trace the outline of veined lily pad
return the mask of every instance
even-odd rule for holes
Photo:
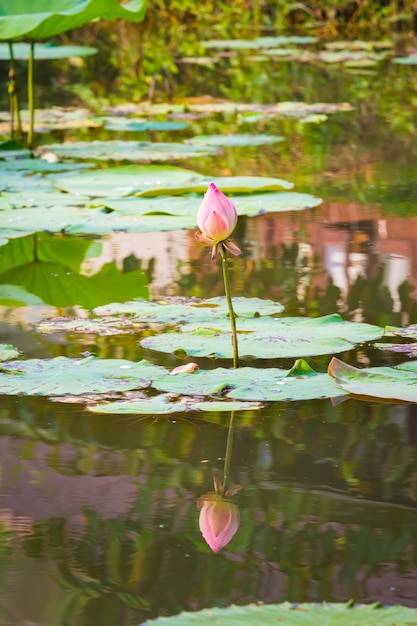
[[[59,46],[48,43],[45,44],[39,43],[36,46],[36,60],[49,60],[73,57],[80,57],[94,55],[99,51],[95,48],[86,46],[77,46],[65,45]],[[13,55],[16,60],[28,60],[30,53],[30,44],[24,43],[15,43],[13,46]],[[9,48],[8,44],[0,43],[0,61],[10,61],[10,56]]]
[[[80,175],[67,175],[60,177],[55,177],[51,180],[56,188],[67,192],[81,194],[94,197],[117,196],[126,196],[151,190],[160,190],[159,195],[164,195],[164,190],[171,185],[184,187],[204,178],[201,174],[192,170],[166,165],[125,165],[127,166],[114,167],[93,172],[87,172]]]
[[[352,349],[356,343],[380,338],[384,332],[381,328],[367,324],[344,321],[337,313],[314,319],[302,318],[280,318],[264,317],[256,319],[237,319],[236,324],[238,333],[239,351],[241,358],[292,358],[337,353]],[[187,355],[205,357],[232,358],[233,354],[230,331],[227,320],[217,319],[210,325],[185,324],[179,332],[165,333],[143,339],[140,343],[142,347],[163,352],[172,353],[181,358]]]
[[[218,368],[206,371],[199,369],[190,374],[181,374],[164,376],[154,381],[153,386],[160,391],[200,396],[211,396],[223,393],[228,398],[250,401],[275,401],[306,400],[324,398],[333,398],[344,394],[328,374],[315,373],[304,360],[298,360],[291,369],[261,368],[242,367],[234,369]]]
[[[398,606],[383,608],[376,604],[370,605],[360,605],[355,607],[351,604],[328,604],[320,605],[316,603],[295,605],[288,602],[282,604],[268,605],[231,606],[224,608],[213,608],[192,612],[183,612],[176,616],[162,617],[147,621],[147,626],[211,626],[216,623],[225,626],[235,626],[239,624],[250,626],[261,624],[265,626],[275,626],[279,624],[287,626],[310,626],[319,624],[323,626],[405,626],[417,626],[417,610]]]
[[[375,343],[374,347],[384,351],[387,351],[404,354],[408,355],[411,358],[417,358],[417,343],[403,343],[399,344],[387,343]]]
[[[378,367],[358,369],[334,357],[330,363],[328,370],[330,375],[334,377],[340,388],[352,394],[363,396],[395,401],[417,402],[417,361],[412,361],[404,363],[395,367]]]
[[[83,160],[109,160],[138,162],[161,161],[198,157],[217,154],[219,150],[215,146],[201,145],[192,145],[184,143],[165,143],[130,141],[97,141],[88,142],[69,142],[61,144],[52,144],[41,146],[41,150],[48,149],[60,157]]]
[[[207,135],[195,136],[187,140],[188,144],[199,146],[200,145],[206,146],[206,145],[222,147],[233,146],[233,147],[240,146],[255,146],[280,142],[284,141],[283,137],[271,135],[230,134],[226,134],[224,135]]]
[[[33,359],[8,362],[3,364],[0,373],[0,394],[7,395],[63,395],[67,394],[78,395],[85,393],[101,393],[113,391],[126,391],[150,386],[151,380],[167,372],[165,368],[153,365],[146,361],[135,362],[118,359],[98,359],[94,357],[89,357],[82,359],[73,359],[65,357],[59,357],[51,359]]]
[[[9,344],[0,344],[0,361],[6,361],[17,358],[19,355],[19,350],[13,346]],[[0,297],[0,302],[1,300],[1,295]]]
[[[228,309],[225,296],[190,302],[177,302],[173,299],[167,302],[148,302],[142,301],[122,303],[114,303],[95,308],[93,312],[97,315],[131,315],[139,318],[142,322],[155,323],[183,323],[192,320],[200,323],[205,321],[211,323],[216,320],[228,317]],[[234,312],[241,318],[251,318],[266,315],[270,315],[282,312],[284,308],[280,303],[256,298],[235,297],[233,301]]]

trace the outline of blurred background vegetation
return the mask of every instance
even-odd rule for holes
[[[230,2],[215,0],[149,0],[146,18],[141,24],[134,24],[121,21],[115,23],[98,21],[61,35],[55,42],[62,44],[80,44],[98,47],[99,55],[87,58],[55,62],[54,72],[47,72],[46,65],[41,67],[37,78],[39,87],[44,84],[44,98],[63,90],[80,102],[98,105],[121,98],[138,101],[145,98],[172,99],[172,83],[180,81],[181,58],[203,56],[208,53],[200,43],[210,39],[229,39],[281,33],[309,33],[328,40],[339,38],[381,39],[395,36],[398,40],[417,34],[417,0],[309,0],[305,2],[293,2],[289,0],[234,0]],[[198,73],[200,66],[194,65],[185,69]]]

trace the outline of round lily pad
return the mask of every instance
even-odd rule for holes
[[[44,145],[39,149],[51,151],[60,157],[83,160],[106,160],[139,162],[162,161],[193,158],[203,156],[217,154],[218,148],[207,145],[194,145],[182,143],[168,143],[125,141],[97,141],[88,142],[69,142],[61,144],[54,144]]]
[[[92,172],[87,172],[80,175],[67,175],[60,177],[52,177],[52,184],[59,189],[68,193],[82,194],[93,197],[118,196],[126,196],[151,190],[164,190],[171,185],[179,185],[183,187],[203,178],[198,172],[182,168],[165,165],[124,165],[126,166],[112,167]]]
[[[187,122],[163,121],[157,121],[155,120],[149,121],[145,119],[138,119],[113,116],[115,117],[107,117],[101,118],[105,128],[108,130],[112,130],[120,132],[133,132],[156,131],[171,131],[182,130],[188,127]]]
[[[200,145],[205,145],[222,147],[255,146],[280,142],[284,141],[283,137],[271,135],[229,134],[223,135],[207,135],[195,136],[187,140],[188,144],[199,146]]]
[[[36,60],[49,60],[73,57],[81,57],[94,55],[99,51],[95,48],[86,46],[78,46],[64,45],[60,46],[49,44],[37,43],[35,50]],[[28,60],[30,53],[30,44],[19,42],[13,44],[13,55],[16,60]],[[10,55],[8,44],[0,43],[0,61],[9,61]]]
[[[74,395],[80,395],[86,393],[100,393],[114,391],[123,391],[148,387],[153,377],[166,373],[165,368],[150,364],[146,361],[141,361],[137,363],[120,359],[100,359],[93,357],[88,357],[84,359],[73,359],[65,357],[59,357],[51,359],[36,359],[12,361],[3,364],[0,373],[0,394],[11,395],[21,394],[26,395],[52,396],[69,394]]]
[[[265,316],[257,319],[237,319],[236,324],[238,333],[239,355],[244,359],[253,357],[266,359],[277,358],[292,358],[337,353],[351,349],[356,343],[378,339],[384,334],[381,328],[367,324],[344,321],[339,315],[335,314],[313,319],[303,318],[283,318],[279,319]],[[230,331],[227,320],[216,319],[211,325],[186,324],[181,328],[181,332],[173,332],[147,337],[139,343],[144,348],[170,353],[180,358],[187,356],[202,357],[232,358],[233,354]]]
[[[176,616],[162,617],[147,621],[147,626],[211,626],[216,623],[225,626],[235,626],[239,624],[250,626],[275,626],[279,624],[287,626],[310,626],[319,624],[323,626],[390,626],[417,626],[417,610],[398,606],[383,608],[379,604],[355,606],[351,603],[345,604],[336,604],[326,603],[322,605],[316,603],[295,605],[288,602],[281,604],[276,604],[240,606],[232,606],[224,608],[213,608],[190,612],[183,612]]]
[[[225,296],[221,296],[209,299],[184,302],[173,298],[166,302],[154,302],[136,301],[124,303],[113,303],[95,308],[93,312],[97,315],[112,315],[122,314],[137,317],[143,322],[170,323],[183,323],[192,320],[200,323],[206,321],[212,322],[219,319],[228,317],[228,308]],[[284,307],[279,303],[258,298],[235,297],[233,301],[234,312],[240,317],[248,318],[274,314],[282,312]]]
[[[377,398],[385,400],[410,402],[417,403],[417,361],[406,362],[395,367],[376,367],[359,369],[348,364],[334,357],[330,362],[328,370],[329,374],[334,377],[339,387],[345,391],[355,395]]]
[[[336,397],[344,394],[329,375],[318,373],[311,369],[305,361],[298,360],[292,369],[238,367],[234,369],[217,368],[210,370],[203,370],[199,369],[190,374],[181,374],[163,376],[153,382],[153,387],[161,391],[198,396],[224,395],[228,398],[238,399],[244,401],[273,401],[306,400]]]

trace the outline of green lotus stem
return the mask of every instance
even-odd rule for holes
[[[231,327],[232,335],[233,359],[233,367],[238,368],[238,341],[237,336],[235,315],[232,302],[230,278],[229,271],[227,254],[225,246],[221,244],[220,253],[221,251],[223,275],[225,288],[225,292],[228,308]]]
[[[8,43],[10,64],[9,73],[9,88],[10,112],[11,116],[10,123],[10,133],[12,137],[14,133],[14,119],[16,114],[17,129],[18,135],[22,136],[22,129],[18,94],[16,82],[16,76],[15,61],[13,49],[13,44],[10,40]]]
[[[232,454],[233,443],[234,431],[234,422],[235,412],[233,411],[231,412],[227,439],[223,474],[222,495],[224,495],[226,490],[227,484],[229,478],[231,458]]]
[[[30,41],[30,51],[28,65],[28,96],[29,118],[29,127],[27,141],[28,148],[32,151],[33,145],[34,117],[34,48],[35,44],[34,41]]]

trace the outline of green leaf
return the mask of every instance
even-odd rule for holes
[[[221,296],[205,300],[199,300],[187,302],[177,301],[174,297],[167,302],[146,302],[142,301],[121,303],[111,303],[94,309],[95,315],[123,315],[130,314],[144,322],[161,323],[183,323],[192,320],[200,323],[205,321],[211,323],[222,318],[228,318],[228,308],[225,296]],[[279,303],[258,298],[235,297],[233,301],[234,311],[240,317],[250,318],[265,315],[270,315],[282,312],[284,307]]]
[[[185,186],[203,178],[198,172],[178,167],[163,165],[127,165],[73,175],[68,175],[52,178],[52,184],[57,188],[68,193],[82,194],[90,197],[125,196],[152,190],[163,190],[158,195],[164,195],[163,191],[171,185],[178,185]]]
[[[95,48],[86,46],[66,45],[59,46],[51,43],[44,44],[38,43],[36,46],[36,60],[49,60],[73,57],[82,57],[97,54],[98,50]],[[13,46],[13,55],[16,60],[28,60],[30,55],[30,44],[24,43],[15,43]],[[0,61],[10,60],[9,48],[8,44],[0,44]],[[1,13],[0,15],[0,25],[1,23]]]
[[[188,144],[199,146],[201,145],[206,146],[230,147],[247,146],[257,146],[285,141],[283,137],[271,135],[230,134],[218,135],[212,135],[205,135],[195,136],[187,140]]]
[[[199,396],[210,396],[218,394],[223,394],[228,398],[236,399],[244,401],[274,401],[305,400],[337,397],[344,394],[328,374],[315,373],[305,362],[298,362],[297,371],[293,369],[239,367],[235,369],[218,368],[210,370],[197,370],[191,374],[181,373],[174,375],[170,374],[159,378],[153,382],[153,387],[160,391]]]
[[[98,18],[112,20],[120,18],[135,22],[141,22],[145,16],[146,6],[144,0],[132,0],[126,4],[122,4],[117,0],[60,0],[58,6],[56,0],[0,0],[0,40],[11,40],[24,39],[39,40],[46,39],[80,26]]]
[[[18,349],[13,346],[9,344],[0,344],[0,361],[5,361],[17,358],[20,354]]]
[[[260,626],[275,626],[282,623],[283,626],[310,626],[319,624],[323,626],[391,626],[417,626],[417,610],[398,606],[382,608],[378,605],[365,605],[353,606],[349,604],[330,604],[326,603],[322,605],[316,603],[295,605],[286,602],[282,604],[255,605],[205,609],[201,611],[189,612],[183,612],[176,616],[160,617],[154,620],[147,620],[146,625],[151,626],[190,626],[195,624],[199,626],[211,626],[216,623],[225,626]]]
[[[393,63],[404,65],[417,65],[417,54],[411,54],[411,55],[404,57],[397,57],[393,59]]]
[[[238,333],[239,353],[242,359],[253,357],[258,358],[292,358],[336,353],[351,349],[356,343],[378,339],[384,334],[381,328],[371,325],[344,321],[339,315],[335,314],[313,319],[303,318],[285,318],[277,319],[270,317],[255,319],[243,319],[237,318],[236,323]],[[165,333],[143,339],[140,343],[143,348],[176,354],[180,358],[186,355],[200,357],[232,358],[233,353],[228,320],[218,319],[210,325],[211,335],[207,336],[206,329],[200,325],[187,323],[181,328],[181,332]]]
[[[165,394],[145,399],[105,402],[94,405],[88,405],[87,409],[93,413],[118,414],[160,415],[186,411],[221,412],[256,410],[262,408],[262,404],[254,402],[241,402],[225,400],[207,401],[200,401],[192,398],[182,399],[173,399],[171,394]]]
[[[406,362],[395,367],[378,367],[358,369],[334,357],[330,362],[328,370],[329,374],[334,377],[340,388],[354,395],[370,397],[393,401],[417,402],[417,361]]]
[[[165,368],[153,365],[144,360],[137,363],[120,359],[98,359],[94,357],[88,357],[84,359],[73,359],[65,357],[58,357],[51,359],[32,359],[24,361],[16,361],[4,363],[0,372],[0,394],[13,395],[17,394],[59,396],[67,394],[78,395],[86,393],[104,393],[112,391],[125,391],[148,387],[154,377],[166,373]]]
[[[43,303],[59,307],[68,307],[79,305],[89,309],[108,301],[110,294],[120,293],[121,299],[135,297],[147,297],[148,293],[147,286],[148,281],[144,272],[140,270],[124,273],[119,272],[114,263],[104,265],[98,273],[88,277],[72,272],[68,266],[55,262],[32,262],[13,268],[0,275],[0,284],[9,286],[13,285],[23,288],[27,293],[40,298]]]
[[[90,142],[68,142],[61,144],[49,144],[42,146],[39,150],[50,150],[61,158],[103,160],[127,161],[136,162],[163,161],[178,159],[191,158],[217,154],[219,150],[214,146],[202,145],[192,145],[184,143],[167,143],[112,140],[114,141],[101,141],[97,140]]]
[[[132,119],[114,116],[115,117],[107,117],[101,118],[105,128],[108,130],[112,130],[120,132],[133,132],[156,131],[169,131],[182,130],[188,127],[187,122],[163,121],[152,121],[136,119]]]

